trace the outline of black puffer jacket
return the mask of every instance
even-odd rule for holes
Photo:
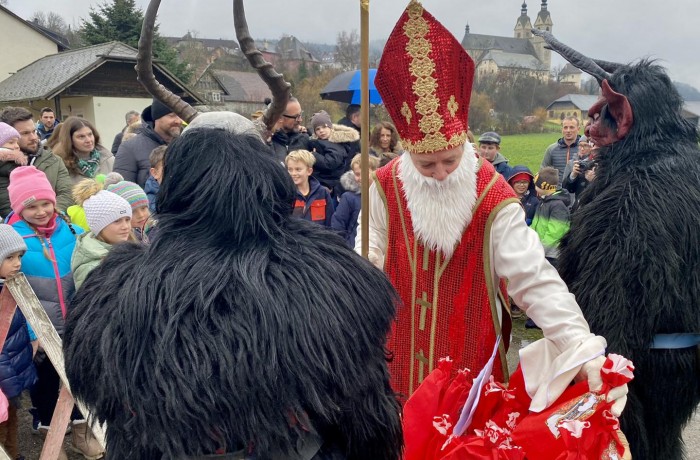
[[[310,147],[310,139],[308,135],[309,134],[296,132],[288,133],[283,130],[279,130],[273,134],[270,144],[274,152],[274,156],[276,160],[283,164],[287,154],[295,150],[312,150]]]
[[[141,132],[134,137],[126,141],[121,143],[117,152],[114,167],[114,171],[122,175],[126,181],[136,182],[143,189],[150,174],[150,165],[149,156],[153,149],[166,143],[153,129],[153,121],[150,114],[150,106],[143,110],[142,116],[143,122]]]

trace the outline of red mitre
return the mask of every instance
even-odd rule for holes
[[[410,152],[421,154],[442,151],[463,145],[467,141],[468,113],[475,65],[465,50],[449,31],[441,24],[416,0],[411,0],[392,32],[385,47],[375,79],[375,85],[401,137],[403,147]]]

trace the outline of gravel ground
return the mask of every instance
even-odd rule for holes
[[[44,440],[43,436],[31,433],[31,425],[32,419],[31,415],[27,412],[27,408],[31,407],[31,402],[26,391],[22,400],[22,405],[23,409],[19,411],[19,443],[20,453],[25,456],[25,460],[38,460],[40,456]],[[71,435],[69,433],[65,438],[64,444],[69,460],[84,460],[84,457],[75,453],[70,450]]]

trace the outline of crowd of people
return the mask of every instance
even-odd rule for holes
[[[168,144],[181,134],[184,122],[169,108],[156,99],[140,113],[131,110],[125,115],[126,125],[114,140],[111,150],[104,147],[98,129],[86,119],[71,116],[59,123],[51,108],[43,108],[36,124],[30,111],[20,107],[7,107],[0,114],[0,212],[9,227],[2,228],[12,245],[1,247],[8,265],[0,267],[0,275],[17,272],[16,262],[21,261],[21,269],[46,308],[58,332],[62,332],[71,296],[114,245],[127,240],[149,244],[152,230],[157,229],[156,204]],[[334,124],[326,111],[313,114],[307,129],[299,101],[291,97],[268,142],[276,159],[285,166],[297,190],[292,215],[339,232],[351,249],[356,246],[361,190],[359,105],[348,105],[346,116]],[[541,170],[534,176],[526,166],[510,166],[500,150],[501,136],[494,132],[482,133],[474,147],[478,157],[490,163],[508,182],[524,208],[526,221],[539,235],[548,261],[556,265],[557,243],[568,228],[568,217],[574,196],[584,189],[594,168],[580,166],[589,153],[587,139],[578,135],[578,119],[565,119],[563,125],[564,137],[547,149]],[[47,431],[58,395],[59,378],[28,326],[26,334],[14,325],[12,338],[23,346],[5,347],[3,354],[24,354],[10,375],[26,375],[21,386],[5,392],[14,408],[8,421],[0,425],[0,438],[13,456],[19,457],[16,444],[18,396],[22,389],[30,389],[34,431]],[[406,155],[395,124],[382,122],[373,127],[370,136],[370,167],[372,171]],[[77,409],[73,415],[73,446],[87,458],[99,458],[103,453]],[[34,360],[26,359],[27,346],[33,349]],[[19,250],[17,235],[27,244]],[[16,313],[17,325],[23,321],[20,311]],[[563,175],[549,165],[559,165]],[[6,382],[0,382],[0,388],[6,390]]]

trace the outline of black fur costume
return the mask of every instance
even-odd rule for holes
[[[190,129],[169,147],[158,204],[159,222],[157,239],[150,248],[129,244],[119,245],[89,276],[75,298],[64,340],[66,369],[74,395],[85,402],[107,426],[107,451],[110,459],[174,459],[213,453],[223,446],[229,452],[244,449],[259,459],[294,458],[294,448],[310,427],[319,432],[325,444],[314,459],[398,459],[401,453],[402,437],[398,404],[390,387],[384,345],[395,310],[395,292],[381,272],[348,249],[341,238],[313,224],[290,217],[296,190],[286,170],[277,163],[259,138],[211,129]]]
[[[594,118],[590,129],[601,139],[614,139],[610,142],[602,141],[597,156],[596,178],[581,196],[579,210],[572,215],[571,230],[561,243],[560,273],[576,297],[593,332],[607,338],[608,352],[622,354],[635,363],[635,378],[629,385],[628,401],[621,418],[621,427],[630,442],[632,457],[636,460],[670,460],[683,458],[682,431],[700,401],[700,359],[697,347],[671,350],[649,348],[656,333],[700,333],[700,154],[697,128],[681,116],[682,100],[663,69],[649,61],[626,65],[594,61],[608,74],[601,80],[604,95],[588,114]],[[627,98],[634,121],[621,115],[619,94]],[[565,56],[585,72],[587,65]]]

